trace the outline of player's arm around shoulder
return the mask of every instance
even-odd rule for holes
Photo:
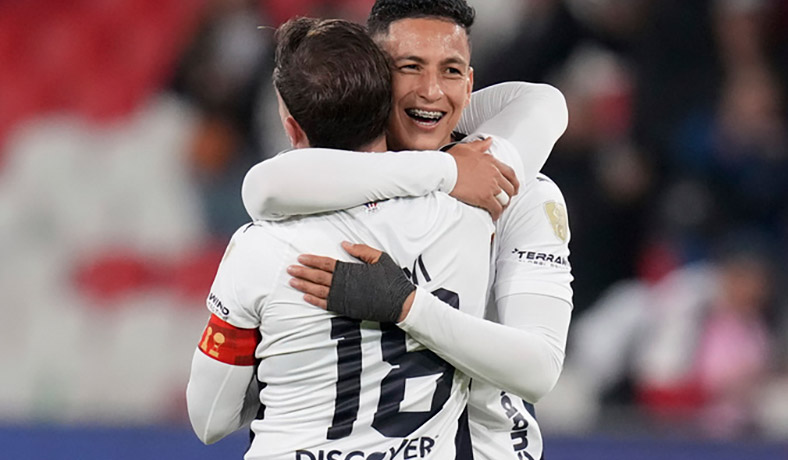
[[[469,109],[464,112],[459,128],[461,132],[472,134],[483,132],[504,138],[513,143],[524,165],[528,180],[532,178],[542,167],[548,158],[553,146],[567,128],[569,116],[566,101],[560,90],[547,84],[520,82],[508,82],[488,87],[474,93]]]
[[[559,89],[548,84],[517,81],[510,81],[497,84],[478,90],[473,93],[469,107],[463,112],[458,128],[461,132],[472,133],[480,130],[507,137],[517,130],[527,129],[531,127],[547,129],[556,139],[565,131],[568,120],[568,112],[565,98]]]
[[[548,84],[540,83],[538,84],[530,83],[526,91],[531,92],[531,97],[530,104],[532,108],[535,104],[542,112],[545,122],[544,126],[556,140],[564,133],[568,125],[569,114],[566,99],[562,92],[557,88]]]
[[[189,417],[195,433],[202,442],[209,444],[219,440],[250,422],[259,406],[256,380],[254,374],[255,352],[260,340],[259,328],[261,307],[264,302],[268,288],[265,270],[272,264],[264,262],[266,255],[263,250],[265,239],[253,234],[253,225],[240,228],[229,243],[206,301],[210,317],[193,354],[189,381],[186,392]],[[249,273],[262,275],[255,284],[248,279]]]
[[[465,373],[534,403],[550,391],[555,384],[563,364],[566,337],[571,309],[571,294],[567,295],[568,284],[563,273],[562,258],[549,258],[560,267],[542,266],[545,256],[533,257],[539,264],[517,266],[516,255],[512,263],[497,262],[496,284],[500,284],[501,293],[496,304],[501,312],[499,324],[470,314],[470,308],[460,311],[450,308],[423,290],[417,288],[409,314],[397,325],[415,339]],[[537,245],[529,248],[536,254],[537,248],[550,247],[557,238],[561,247],[566,244],[556,237],[544,212],[544,204],[553,199],[562,199],[552,183],[544,183],[548,187],[532,185],[532,190],[503,214],[512,212],[506,225],[521,230],[513,235],[510,231],[496,237],[506,249],[515,240]],[[479,260],[489,260],[478,253],[475,258],[476,263],[468,262],[467,267],[479,266]],[[497,279],[504,276],[505,284]]]
[[[457,178],[457,168],[451,156],[443,152],[435,151],[413,152],[414,151],[369,153],[320,148],[308,148],[288,151],[257,164],[248,171],[243,181],[241,194],[244,205],[249,215],[256,220],[281,220],[290,216],[312,214],[345,209],[369,202],[392,198],[423,196],[435,190],[449,192],[454,188]]]
[[[507,107],[500,112],[503,113],[502,120],[493,119],[492,122],[501,122],[505,128],[508,117],[520,133],[514,132],[510,140],[518,140],[523,133],[535,134],[541,131],[547,139],[552,139],[553,143],[564,133],[568,125],[568,110],[566,100],[562,92],[554,86],[544,83],[516,82],[507,82],[491,87],[491,91],[498,91],[506,95],[510,101]]]

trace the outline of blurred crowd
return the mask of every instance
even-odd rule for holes
[[[547,82],[563,91],[569,107],[570,125],[543,169],[563,189],[569,210],[575,305],[564,377],[540,408],[548,430],[571,432],[642,429],[723,437],[762,435],[788,439],[788,294],[783,260],[788,246],[788,1],[774,0],[468,0],[478,10],[473,42],[476,88],[508,80]],[[20,378],[0,381],[0,413],[5,421],[45,420],[132,423],[185,419],[182,395],[191,355],[207,315],[203,301],[231,232],[248,220],[240,200],[240,183],[249,166],[286,148],[270,80],[275,26],[298,14],[365,21],[373,0],[87,0],[0,2],[0,287],[6,300],[0,333],[15,351],[0,358],[0,365]]]

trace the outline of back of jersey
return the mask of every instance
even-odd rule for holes
[[[479,317],[483,315],[489,274],[490,243],[493,227],[487,212],[461,204],[444,194],[435,193],[426,197],[372,203],[346,211],[271,223],[258,223],[237,232],[232,241],[232,254],[225,257],[211,293],[230,311],[225,320],[239,327],[260,327],[262,340],[258,347],[261,416],[251,424],[255,437],[246,459],[331,460],[357,459],[454,458],[458,420],[468,400],[468,378],[393,325],[348,319],[306,304],[301,293],[290,287],[285,269],[303,252],[352,261],[340,246],[341,240],[365,244],[385,251],[400,265],[412,281],[457,308]]]

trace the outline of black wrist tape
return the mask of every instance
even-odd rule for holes
[[[383,322],[397,322],[401,313],[403,304],[406,299],[416,288],[405,275],[402,270],[387,254],[383,253],[378,262],[373,264],[349,263],[338,261],[334,270],[329,294],[327,300],[327,309],[345,316],[356,319]]]

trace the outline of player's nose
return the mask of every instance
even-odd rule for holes
[[[420,97],[429,102],[434,102],[442,98],[444,94],[439,75],[433,71],[431,72],[424,72],[420,80],[417,93]]]

